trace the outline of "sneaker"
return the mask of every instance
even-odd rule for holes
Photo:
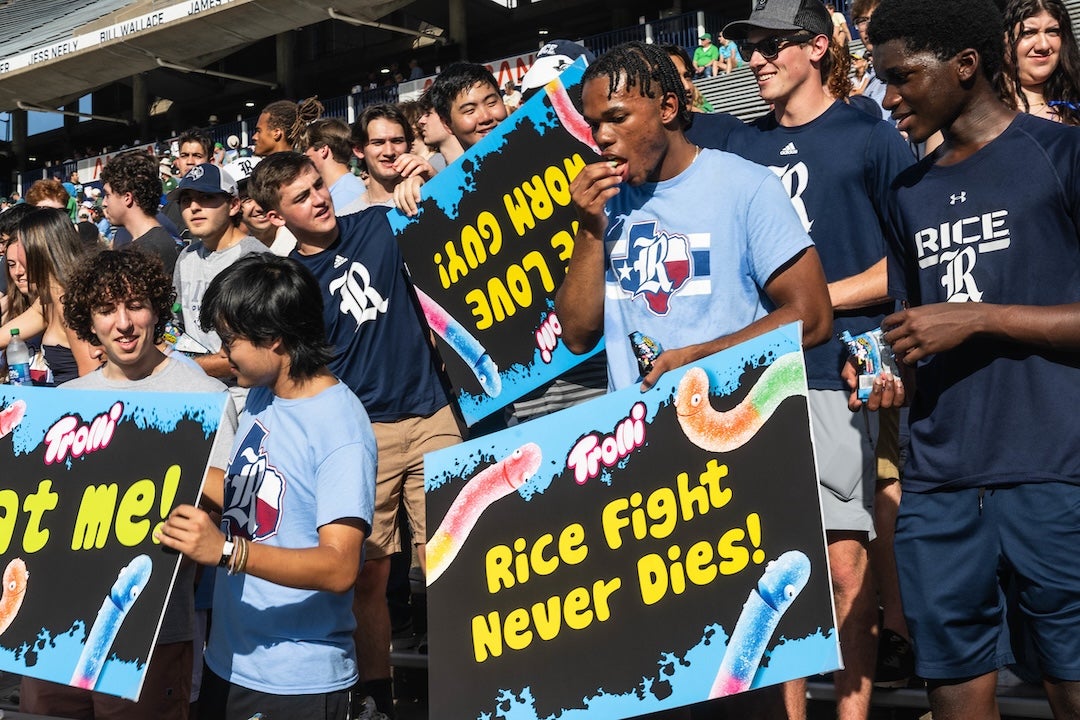
[[[876,667],[874,685],[881,688],[905,688],[915,673],[914,653],[910,644],[904,637],[889,629],[883,628],[879,639],[877,663]]]

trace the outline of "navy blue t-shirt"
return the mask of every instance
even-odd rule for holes
[[[736,117],[727,113],[719,112],[717,113],[692,113],[692,126],[685,131],[685,135],[689,141],[702,147],[720,150],[729,151],[730,136],[746,129],[745,124]]]
[[[349,386],[358,397],[373,422],[388,422],[411,416],[429,416],[449,403],[434,363],[434,353],[408,278],[396,239],[386,218],[387,207],[373,207],[362,212],[337,218],[340,237],[326,249],[313,255],[303,255],[295,250],[289,255],[311,270],[323,292],[324,314],[328,337],[338,354],[329,365],[330,370]]]
[[[731,139],[729,150],[768,167],[780,177],[807,232],[814,241],[829,283],[863,272],[885,257],[885,209],[891,181],[916,160],[894,126],[839,101],[811,122],[795,127],[780,126],[771,112],[755,121]],[[848,352],[837,336],[846,329],[855,334],[876,328],[894,305],[890,303],[835,313],[831,340],[806,352],[808,384],[812,390],[847,390],[840,376]]]
[[[899,177],[889,215],[899,242],[890,248],[890,292],[916,306],[950,301],[1047,306],[1080,302],[1080,130],[1020,113],[1002,134],[966,160],[950,166],[935,165],[933,154]],[[1048,481],[1080,482],[1080,435],[1075,428],[1080,399],[1080,354],[1039,349],[991,339],[978,338],[922,361],[916,371],[916,389],[910,413],[911,444],[903,490],[918,492]]]

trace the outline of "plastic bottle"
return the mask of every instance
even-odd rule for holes
[[[6,352],[6,360],[8,367],[8,382],[13,385],[32,385],[30,373],[30,355],[28,346],[19,338],[19,328],[12,328],[11,333],[11,339]]]

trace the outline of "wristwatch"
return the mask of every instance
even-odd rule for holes
[[[220,567],[227,567],[227,566],[231,559],[234,551],[234,544],[230,539],[226,539],[223,546],[221,558],[218,565]]]

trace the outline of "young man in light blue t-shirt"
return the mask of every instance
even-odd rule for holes
[[[203,565],[219,565],[214,601],[215,618],[206,653],[206,667],[200,700],[201,718],[298,717],[343,720],[349,715],[351,689],[358,677],[353,637],[352,591],[360,566],[364,538],[370,533],[375,491],[375,438],[364,409],[352,391],[325,367],[333,355],[321,320],[322,295],[314,278],[297,261],[264,253],[245,257],[218,275],[205,293],[199,321],[216,329],[240,385],[251,388],[224,483],[206,483],[204,497],[222,510],[220,526],[203,510],[186,504],[175,508],[156,538]]]
[[[609,52],[588,68],[582,81],[584,111],[603,159],[584,168],[570,188],[581,219],[568,272],[555,301],[568,349],[584,353],[606,336],[610,390],[640,382],[647,389],[666,371],[694,361],[786,323],[803,320],[804,345],[816,345],[827,339],[832,317],[820,261],[778,179],[766,169],[726,153],[698,148],[683,133],[690,121],[684,90],[673,63],[663,50],[643,43],[627,43]],[[658,341],[665,350],[645,377],[640,377],[628,333],[640,332]],[[694,202],[694,189],[716,177],[729,178],[734,189],[706,207]]]

